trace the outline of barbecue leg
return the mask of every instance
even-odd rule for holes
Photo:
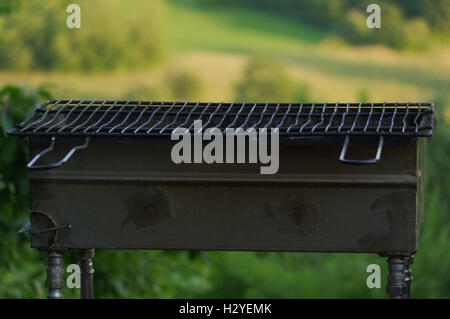
[[[50,250],[48,253],[48,264],[46,284],[48,289],[48,293],[47,298],[50,299],[61,299],[62,295],[61,291],[64,286],[64,279],[63,256],[64,252],[60,251],[56,251]]]
[[[93,279],[94,271],[92,259],[94,258],[95,254],[95,249],[78,249],[77,254],[79,261],[81,280],[81,299],[93,299]]]
[[[405,279],[407,286],[407,292],[405,297],[408,299],[410,298],[411,283],[412,283],[413,278],[411,274],[411,270],[410,266],[412,265],[413,261],[413,255],[406,257],[406,260]]]
[[[391,299],[408,299],[410,295],[410,287],[412,278],[411,275],[411,271],[409,267],[412,262],[412,256],[398,255],[389,255],[388,258],[388,266],[389,270],[388,279],[387,293]]]

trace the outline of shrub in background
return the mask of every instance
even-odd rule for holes
[[[415,296],[425,298],[448,298],[450,294],[450,277],[448,273],[450,262],[450,256],[447,252],[450,240],[450,163],[449,159],[450,149],[450,123],[444,114],[450,107],[447,91],[442,91],[434,98],[437,123],[436,131],[431,143],[425,142],[425,192],[424,196],[425,204],[423,232],[418,253],[415,261],[416,267],[412,269],[415,273],[415,281],[413,281]]]
[[[0,3],[0,15],[3,14],[7,14],[16,10],[20,7],[21,3],[22,0],[2,0]]]
[[[180,70],[178,71],[173,71],[167,74],[164,82],[164,86],[168,87],[170,98],[175,100],[186,101],[193,101],[200,100],[203,89],[203,85],[201,81],[197,75],[189,71],[185,70]]]
[[[367,28],[366,21],[366,16],[362,12],[358,10],[352,9],[347,12],[343,17],[343,19],[339,24],[343,34],[345,34],[345,38],[349,41],[354,43],[358,43],[369,42],[368,33],[369,35],[370,29]]]
[[[139,100],[154,101],[167,100],[168,95],[166,91],[165,93],[163,89],[157,86],[137,85],[137,86],[129,90],[125,93],[124,98],[127,100]]]
[[[381,28],[372,30],[374,32],[370,32],[368,38],[369,42],[379,42],[395,48],[402,49],[401,34],[401,29],[405,22],[403,11],[396,5],[391,3],[382,3],[381,8]]]
[[[202,99],[202,95],[204,91],[204,84],[196,73],[186,70],[180,70],[172,70],[163,76],[163,79],[162,83],[151,85],[136,85],[125,93],[124,98],[134,100],[166,101],[174,100],[179,101],[198,101]]]
[[[397,43],[398,47],[404,49],[416,50],[425,49],[429,42],[429,38],[431,35],[430,29],[424,19],[420,18],[416,18],[409,20],[402,25],[400,29],[400,34]]]
[[[450,32],[450,4],[448,0],[420,0],[422,6],[420,7],[428,24],[434,29],[438,30],[441,32],[446,32],[446,33]],[[418,0],[414,0],[417,2]]]
[[[261,57],[250,60],[245,68],[241,79],[236,86],[236,101],[257,102],[296,102],[300,101],[304,102],[309,100],[308,88],[304,85],[299,84],[291,77],[283,64],[278,62]]]
[[[45,267],[43,261],[43,255],[29,248],[29,242],[26,236],[17,236],[16,231],[25,224],[28,219],[28,197],[29,191],[28,184],[26,162],[28,152],[26,139],[7,137],[6,132],[15,124],[23,121],[37,103],[50,98],[49,94],[43,89],[34,91],[18,86],[7,86],[0,89],[0,216],[0,238],[1,242],[0,257],[0,298],[12,298],[41,296],[45,294],[43,278],[45,274]]]
[[[357,94],[357,98],[356,102],[368,103],[372,101],[371,100],[369,93],[367,89],[363,88],[364,89],[359,90]]]

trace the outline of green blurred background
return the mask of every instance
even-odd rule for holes
[[[0,298],[44,298],[46,293],[44,285],[46,262],[45,255],[30,248],[28,236],[19,236],[15,233],[28,219],[28,191],[26,163],[27,158],[26,141],[6,136],[6,131],[32,111],[36,103],[52,98],[234,101],[319,101],[435,102],[439,125],[432,143],[426,145],[426,161],[425,224],[420,247],[413,266],[413,298],[450,298],[450,210],[450,158],[450,0],[377,0],[381,7],[382,29],[366,28],[366,6],[373,1],[345,0],[196,0],[150,0],[93,0],[85,1],[45,0],[0,0]],[[98,298],[221,298],[384,298],[387,275],[385,260],[376,255],[231,252],[98,251],[95,260],[95,290]],[[382,289],[367,289],[365,267],[376,262],[382,267]],[[81,29],[68,29],[66,8],[69,3],[81,4]],[[64,289],[65,297],[74,298],[78,296],[76,289]],[[70,252],[65,261],[67,265],[77,260]]]

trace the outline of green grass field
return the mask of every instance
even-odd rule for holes
[[[178,51],[210,51],[244,53],[271,53],[279,51],[291,53],[316,44],[324,38],[324,33],[309,26],[264,13],[251,10],[227,8],[207,8],[200,6],[187,5],[178,1],[169,3],[167,10],[169,20],[167,25],[169,32],[169,43],[171,48]]]

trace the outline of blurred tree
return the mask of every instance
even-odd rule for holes
[[[308,101],[309,99],[307,87],[296,82],[289,74],[283,64],[262,57],[258,57],[250,61],[245,68],[242,79],[237,83],[236,88],[237,95],[235,100],[240,101],[255,102],[259,101],[264,102],[281,102]]]
[[[450,32],[450,0],[423,0],[423,4],[424,8],[423,7],[424,16],[431,27],[443,32]]]
[[[22,122],[32,109],[39,102],[50,98],[50,94],[45,89],[31,90],[18,86],[9,85],[0,89],[0,203],[0,235],[2,246],[0,257],[0,288],[0,298],[5,298],[31,296],[38,296],[43,294],[43,283],[39,271],[45,271],[43,265],[40,254],[29,249],[29,243],[24,236],[19,236],[15,233],[26,221],[28,217],[28,195],[29,191],[27,177],[26,159],[28,158],[27,141],[6,136],[6,132],[15,124]]]
[[[200,100],[203,86],[201,81],[196,74],[190,72],[185,70],[178,71],[174,71],[168,74],[166,77],[165,85],[168,87],[171,98],[177,100],[185,100],[189,101]]]
[[[166,86],[161,87],[157,86],[136,85],[126,92],[124,98],[128,100],[149,100],[153,101],[160,100],[165,100],[170,95],[166,87]]]
[[[122,0],[100,0],[92,1],[82,0],[78,2],[82,8],[82,29],[70,29],[66,27],[66,6],[73,1],[67,0],[47,0],[44,5],[42,1],[34,0],[28,0],[22,3],[21,10],[12,13],[5,17],[0,25],[0,33],[2,37],[0,44],[0,68],[20,70],[39,69],[58,69],[86,71],[105,70],[151,65],[163,57],[163,25],[161,20],[163,4],[160,0],[130,2]]]
[[[371,99],[370,98],[369,93],[367,89],[362,89],[358,92],[357,97],[357,102],[368,103],[369,103]]]
[[[390,2],[397,4],[400,8],[401,7],[404,13],[409,16],[419,16],[423,15],[424,1],[425,0],[394,0]]]
[[[336,33],[353,43],[382,43],[394,48],[410,48],[425,47],[431,30],[446,33],[450,31],[450,5],[449,0],[380,0],[376,3],[381,6],[382,22],[382,28],[369,30],[366,25],[366,7],[374,1],[371,0],[249,0],[245,1],[233,0],[202,0],[209,4],[252,7],[260,10],[264,10],[279,14],[289,18],[308,23],[320,28]],[[412,39],[411,35],[417,31],[417,39]],[[401,40],[403,36],[409,37],[406,41]],[[417,44],[424,40],[422,46]]]
[[[375,30],[369,36],[377,42],[382,42],[392,47],[401,48],[401,28],[404,21],[403,13],[400,7],[393,3],[383,3],[382,6],[381,28]]]
[[[21,0],[2,0],[0,3],[0,15],[5,14],[7,14],[19,8],[21,4]]]
[[[429,27],[425,20],[421,18],[413,18],[404,23],[400,28],[400,34],[397,40],[397,46],[401,48],[409,49],[414,50],[418,50],[425,49],[429,43],[429,39],[431,32]]]
[[[375,29],[370,30],[367,26],[366,23],[367,16],[361,12],[354,9],[350,9],[345,15],[340,23],[342,32],[346,35],[346,39],[352,42],[357,43],[369,42],[369,36],[368,36],[370,32],[379,32]]]

